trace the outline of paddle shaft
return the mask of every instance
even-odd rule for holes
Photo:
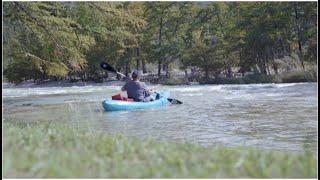
[[[126,77],[127,77],[127,76],[119,72],[117,72],[115,73],[121,76]]]

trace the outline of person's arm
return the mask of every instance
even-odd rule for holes
[[[152,90],[147,88],[147,87],[144,82],[142,85],[146,96],[150,96],[152,94]]]

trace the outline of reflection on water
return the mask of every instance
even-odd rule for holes
[[[3,107],[4,119],[9,120],[28,121],[60,121],[68,123],[94,131],[101,131],[109,133],[120,133],[141,138],[151,137],[161,140],[197,142],[203,145],[221,144],[231,146],[241,145],[275,149],[300,150],[307,145],[313,150],[317,150],[317,83],[300,83],[298,84],[271,84],[237,85],[173,86],[154,86],[159,90],[169,90],[172,97],[184,101],[183,105],[170,106],[146,110],[140,110],[116,112],[104,112],[101,104],[102,100],[118,92],[121,87],[115,86],[64,87],[54,88],[13,88],[4,89],[3,96]]]

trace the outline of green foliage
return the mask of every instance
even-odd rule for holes
[[[213,79],[204,79],[200,80],[200,83],[203,84],[242,84],[261,83],[279,83],[281,82],[281,78],[280,77],[276,75],[271,75],[257,74],[253,74],[251,75],[247,75],[242,77],[234,78],[221,78],[221,77]]]
[[[108,75],[99,68],[99,64],[103,59],[115,66],[119,71],[123,71],[127,74],[134,68],[142,68],[146,71],[145,63],[157,64],[159,79],[164,73],[168,78],[174,64],[178,64],[183,71],[189,68],[198,68],[202,70],[206,79],[218,76],[221,72],[235,68],[239,68],[243,72],[251,71],[255,68],[258,73],[270,75],[278,72],[277,61],[287,59],[295,56],[302,68],[316,64],[317,58],[317,14],[315,2],[213,2],[205,3],[183,2],[23,2],[4,2],[3,7],[3,50],[5,76],[8,76],[8,80],[17,82],[30,79],[41,80],[57,77],[69,79],[76,77],[86,80],[95,79],[100,79]],[[35,58],[31,59],[23,54],[29,54]],[[33,75],[28,75],[27,71],[34,71]]]
[[[205,73],[206,78],[209,78],[209,74],[210,72],[216,74],[214,75],[218,75],[222,70],[223,66],[223,61],[220,60],[221,56],[219,51],[217,51],[217,47],[209,47],[203,44],[198,44],[200,45],[196,45],[192,48],[187,51],[186,52],[184,56],[184,63],[185,63],[189,66],[195,66],[201,68]]]
[[[214,146],[204,147],[197,145],[184,143],[160,142],[151,139],[147,139],[142,141],[134,138],[128,138],[121,135],[110,136],[106,134],[93,132],[63,124],[56,123],[52,124],[32,124],[4,122],[3,143],[3,176],[6,178],[316,178],[317,174],[317,158],[316,154],[308,151],[304,152],[295,152],[264,150],[240,147],[234,148],[219,146]]]
[[[279,83],[280,81],[279,77],[275,75],[267,76],[269,75],[259,74],[252,74],[254,75],[249,75],[245,76],[239,80],[241,81],[239,82],[243,82],[244,84],[257,83]]]
[[[8,66],[4,71],[4,73],[9,81],[18,83],[29,79],[40,79],[45,77],[43,76],[54,77],[63,77],[67,75],[68,69],[63,63],[57,62],[47,62],[47,61],[28,53],[27,53],[23,55],[16,56],[19,60],[16,61],[8,65]]]
[[[305,82],[317,82],[317,74],[312,72],[304,71],[296,71],[298,72],[293,72],[287,73],[283,75],[282,76],[282,82],[286,83],[290,83]]]
[[[190,82],[186,79],[184,78],[166,78],[157,82],[164,85],[186,85]]]
[[[15,77],[20,80],[25,79],[37,79],[41,77],[41,79],[53,77],[65,77],[70,72],[81,70],[86,61],[83,54],[93,41],[93,39],[84,35],[78,36],[71,25],[75,22],[64,15],[65,11],[63,3],[22,2],[7,2],[4,10],[6,18],[4,23],[8,30],[8,36],[5,45],[14,46],[14,50],[11,54],[7,55],[12,58],[12,64],[7,72],[11,72],[8,74],[5,73],[9,80],[13,78],[9,76]],[[37,73],[33,76],[26,76],[17,69],[23,70],[22,72],[35,70]],[[31,64],[28,66],[23,66],[27,63]],[[42,76],[37,76],[39,71]],[[19,61],[24,63],[19,65]],[[24,56],[19,55],[17,54],[24,54]]]
[[[16,62],[9,64],[3,72],[6,78],[9,82],[13,82],[18,83],[28,79],[37,79],[41,77],[41,71],[35,66],[37,65],[32,63],[34,62],[20,61],[22,62],[17,61]],[[32,72],[34,73],[29,73]]]

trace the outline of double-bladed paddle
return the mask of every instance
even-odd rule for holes
[[[105,62],[101,62],[100,64],[101,68],[105,69],[106,70],[117,74],[121,76],[126,77],[125,75],[115,70],[112,66]],[[167,98],[170,103],[175,104],[182,104],[182,102],[176,99],[168,98]],[[155,92],[155,93],[159,94],[156,92]]]

